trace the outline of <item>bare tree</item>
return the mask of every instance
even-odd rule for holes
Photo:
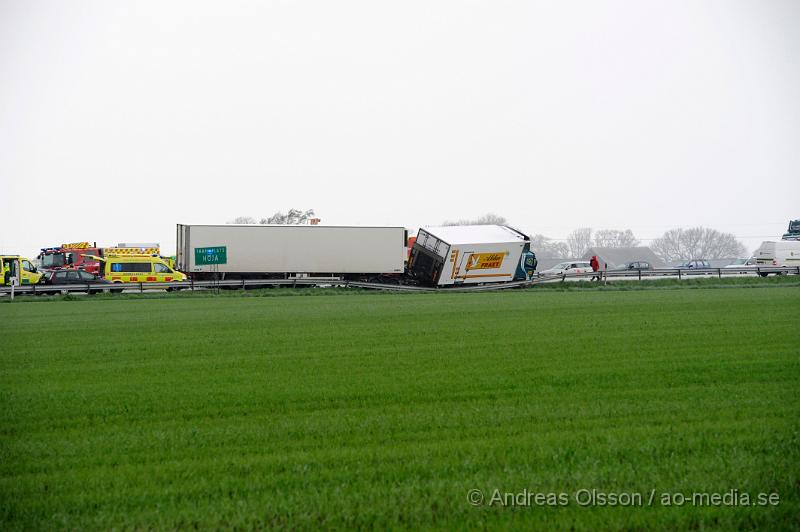
[[[232,224],[256,224],[256,220],[252,217],[248,216],[239,216],[233,220],[225,223]]]
[[[315,216],[313,210],[302,211],[297,209],[288,209],[290,210],[286,213],[277,212],[268,218],[260,220],[260,224],[286,224],[290,225],[297,224],[303,224]]]
[[[634,235],[630,228],[624,231],[618,230],[607,230],[598,230],[594,236],[594,247],[601,247],[615,248],[628,247],[633,247],[637,246],[641,243]]]
[[[592,228],[580,228],[572,231],[567,237],[566,244],[569,250],[569,255],[572,257],[582,257],[592,245]]]
[[[713,259],[739,257],[746,254],[746,248],[733,234],[720,232],[714,229],[699,227],[685,229],[672,229],[666,232],[659,238],[654,240],[651,245],[653,251],[665,261],[704,259]]]
[[[263,217],[257,221],[255,218],[248,216],[241,216],[237,217],[232,221],[226,223],[233,224],[305,224],[315,215],[314,210],[303,211],[296,209],[290,209],[287,213],[278,212],[267,218]]]
[[[446,221],[441,224],[445,226],[468,225],[507,225],[507,218],[491,213],[487,213],[487,214],[476,219],[464,219],[456,221]]]
[[[555,241],[541,234],[537,234],[530,237],[531,243],[531,249],[536,253],[537,257],[547,259],[560,259],[569,258],[570,252],[568,245],[562,242]]]

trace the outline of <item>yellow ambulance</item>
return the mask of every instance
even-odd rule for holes
[[[158,256],[136,255],[107,255],[103,257],[95,257],[100,263],[100,276],[109,281],[122,283],[133,282],[161,282],[186,281],[186,275],[171,268],[165,260]]]
[[[0,275],[1,273],[0,282],[4,285],[10,285],[10,279],[16,277],[18,280],[18,284],[25,285],[36,284],[40,282],[43,276],[28,258],[15,255],[2,255],[0,258]]]

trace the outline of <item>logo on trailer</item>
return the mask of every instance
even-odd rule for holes
[[[467,259],[466,266],[466,270],[487,269],[495,269],[500,268],[505,257],[506,253],[478,253],[474,254],[470,254]]]

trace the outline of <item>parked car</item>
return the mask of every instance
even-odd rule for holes
[[[556,265],[549,269],[539,272],[539,275],[547,276],[554,275],[559,275],[581,273],[587,273],[592,272],[591,264],[587,261],[566,261]]]
[[[724,266],[724,269],[732,269],[751,270],[757,268],[755,257],[750,257],[748,258],[741,258],[737,259],[732,263],[728,265]]]
[[[98,293],[108,289],[112,282],[101,278],[91,273],[77,269],[69,269],[67,270],[53,270],[46,273],[42,282],[46,285],[79,285],[88,286],[88,294]],[[112,289],[111,292],[118,293],[122,291],[121,289]],[[49,292],[50,293],[58,293],[58,290]]]
[[[678,269],[710,269],[711,267],[709,261],[705,260],[690,260],[678,266]]]
[[[617,271],[624,270],[634,270],[632,271],[641,270],[652,270],[653,266],[649,262],[643,261],[632,261],[624,264],[613,269]]]
[[[755,264],[755,260],[753,256],[748,258],[739,258],[730,264],[723,267],[726,268],[736,268],[744,266],[747,266]]]

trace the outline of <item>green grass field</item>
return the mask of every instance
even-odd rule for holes
[[[360,294],[323,297],[171,297],[156,299],[81,298],[75,301],[20,301],[0,305],[1,356],[0,361],[0,525],[1,529],[214,528],[471,528],[602,529],[757,528],[773,530],[800,528],[800,294],[796,286],[766,285],[760,288],[630,290],[524,290],[477,294]],[[778,495],[780,503],[763,506],[679,506],[676,493],[733,493]],[[565,493],[566,506],[492,504],[494,492]],[[601,493],[643,493],[641,506],[580,506],[575,495],[592,488]],[[481,489],[485,499],[476,506],[466,500],[470,489]],[[664,506],[665,492],[676,505]]]

